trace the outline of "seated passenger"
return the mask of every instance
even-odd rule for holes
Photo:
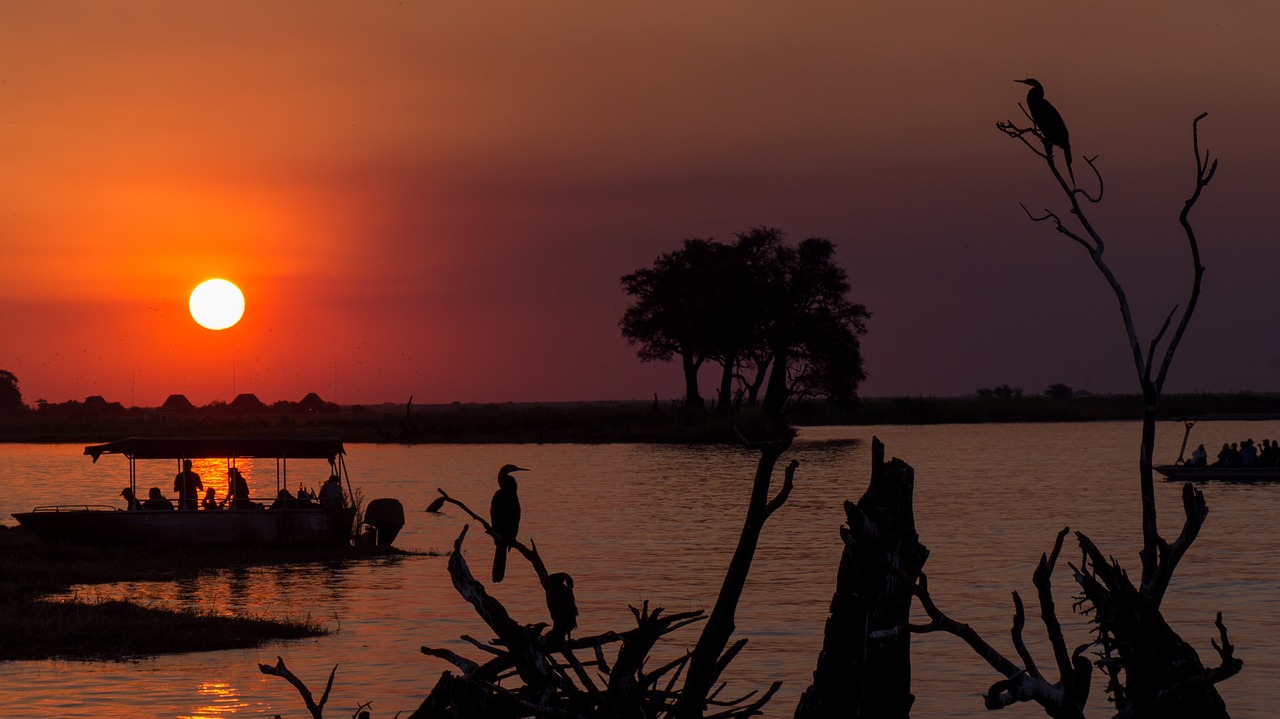
[[[1193,467],[1203,467],[1207,466],[1207,452],[1203,444],[1201,444],[1192,452],[1190,461],[1188,464]]]
[[[149,499],[142,503],[142,508],[148,510],[174,510],[175,506],[169,499],[164,496],[158,487],[152,487],[149,491]]]
[[[135,495],[134,491],[130,488],[125,488],[121,491],[120,496],[124,497],[127,504],[126,511],[135,511],[143,508],[141,504]]]
[[[216,490],[212,487],[206,488],[206,493],[202,501],[202,509],[207,510],[216,511],[222,508],[216,498]]]
[[[296,501],[291,493],[285,488],[281,488],[278,493],[276,498],[268,509],[276,510],[277,509],[289,509],[296,508]]]

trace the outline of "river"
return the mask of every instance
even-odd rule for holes
[[[926,567],[936,602],[957,620],[969,623],[1010,657],[1011,590],[1032,596],[1031,572],[1062,526],[1082,531],[1134,573],[1140,544],[1136,422],[805,428],[776,473],[793,457],[801,462],[791,500],[767,523],[738,614],[738,635],[751,641],[729,670],[726,697],[785,681],[764,716],[789,718],[814,666],[839,559],[843,501],[860,497],[868,478],[870,437],[916,468],[916,518],[921,540],[932,552]],[[0,664],[0,697],[11,712],[34,717],[148,717],[307,716],[293,686],[256,668],[279,657],[319,695],[333,666],[338,668],[325,716],[344,717],[368,701],[375,719],[410,713],[449,664],[420,654],[423,644],[478,656],[459,635],[488,639],[488,630],[449,585],[445,557],[419,556],[340,567],[270,567],[213,573],[192,581],[76,588],[83,598],[127,596],[140,602],[274,616],[312,616],[335,630],[330,636],[248,650],[179,655],[129,662],[20,662]],[[436,516],[421,512],[441,488],[485,513],[499,466],[510,461],[532,470],[519,475],[523,539],[534,539],[549,568],[573,575],[580,612],[578,635],[634,626],[628,607],[646,601],[671,611],[710,609],[738,535],[755,465],[755,454],[739,448],[653,445],[356,445],[347,447],[352,482],[366,499],[395,496],[405,504],[409,519],[396,544],[412,550],[447,550],[468,519],[454,507]],[[1204,486],[1211,514],[1175,578],[1163,608],[1172,625],[1212,664],[1215,613],[1221,610],[1245,669],[1219,687],[1234,718],[1274,717],[1280,684],[1280,485],[1215,484]],[[106,457],[93,466],[78,445],[1,445],[0,511],[10,525],[10,513],[60,501],[117,504],[128,474],[122,457]],[[913,639],[915,718],[964,719],[988,716],[980,697],[998,677],[957,639],[937,633]],[[506,581],[491,589],[520,622],[545,621],[545,607],[531,569],[513,558]],[[1068,540],[1054,578],[1057,605],[1071,645],[1085,641],[1088,627],[1069,608],[1074,590],[1066,562],[1079,563],[1079,550]],[[1192,444],[1280,437],[1276,422],[1199,424]],[[1180,486],[1160,481],[1156,488],[1163,534],[1171,540],[1181,526]],[[493,546],[473,529],[463,549],[477,576],[487,577]],[[1176,458],[1182,438],[1181,423],[1162,423],[1157,458]],[[1041,667],[1053,663],[1033,611],[1025,633]],[[656,653],[671,657],[696,641],[696,626],[671,635]],[[153,462],[139,485],[172,483],[173,466]],[[1108,716],[1101,676],[1095,675],[1089,715]],[[1017,705],[1004,711],[1008,717],[1043,717],[1036,705]],[[317,486],[324,476],[298,477],[291,466],[289,480]]]

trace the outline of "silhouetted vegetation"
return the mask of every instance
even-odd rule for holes
[[[248,414],[231,413],[224,403],[177,414],[110,403],[107,409],[93,410],[77,401],[0,415],[0,442],[102,442],[130,436],[174,436],[233,433],[266,436],[294,436],[301,434],[337,436],[349,442],[418,443],[720,443],[733,441],[729,427],[734,423],[750,432],[765,432],[771,423],[759,409],[745,408],[730,418],[716,413],[691,414],[683,410],[683,402],[621,401],[610,402],[413,405],[407,417],[405,405],[349,406],[328,405],[321,412],[305,412],[279,401],[263,412]],[[819,399],[796,401],[788,411],[788,420],[797,425],[854,425],[1141,420],[1143,400],[1137,395],[1083,395],[1077,392],[1071,399],[1056,399],[1044,395],[863,398],[855,410]],[[1280,394],[1237,393],[1162,395],[1156,403],[1157,418],[1168,420],[1211,414],[1280,414]]]
[[[5,370],[0,370],[0,412],[22,410],[24,406],[18,384],[18,378],[12,373]]]
[[[856,405],[858,384],[865,378],[859,342],[870,314],[863,305],[849,302],[847,273],[834,262],[835,244],[824,238],[809,238],[792,247],[783,243],[783,233],[778,229],[758,227],[737,235],[736,243],[728,245],[708,239],[686,239],[681,249],[659,256],[651,268],[643,268],[621,278],[626,292],[635,298],[620,322],[623,337],[636,346],[641,361],[670,361],[679,356],[685,381],[685,407],[696,411],[704,408],[697,373],[707,359],[721,365],[716,408],[725,415],[743,406],[761,406],[766,416],[779,417],[792,399],[823,396],[846,408]]]

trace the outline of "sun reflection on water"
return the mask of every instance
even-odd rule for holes
[[[195,713],[187,715],[178,715],[178,719],[211,719],[222,716],[233,715],[240,711],[249,709],[251,705],[240,698],[236,690],[231,684],[224,682],[209,681],[201,684],[197,689],[198,699],[208,703],[196,709]]]

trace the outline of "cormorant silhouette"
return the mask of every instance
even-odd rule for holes
[[[549,575],[546,590],[547,605],[553,624],[547,640],[554,646],[561,645],[567,640],[571,631],[577,627],[578,610],[573,590],[573,579],[566,573],[560,572]]]
[[[1047,143],[1062,148],[1071,183],[1075,186],[1069,140],[1069,132],[1059,112],[1044,96],[1044,91],[1040,82],[1032,77],[1014,81],[1031,86],[1027,96],[1028,110],[1034,123]]]
[[[507,464],[502,467],[498,474],[499,488],[493,496],[490,509],[490,522],[496,535],[495,540],[496,546],[492,574],[493,583],[500,583],[505,576],[506,556],[512,546],[506,539],[517,537],[521,515],[521,509],[517,492],[517,483],[511,473],[517,471],[529,471],[513,464]]]

